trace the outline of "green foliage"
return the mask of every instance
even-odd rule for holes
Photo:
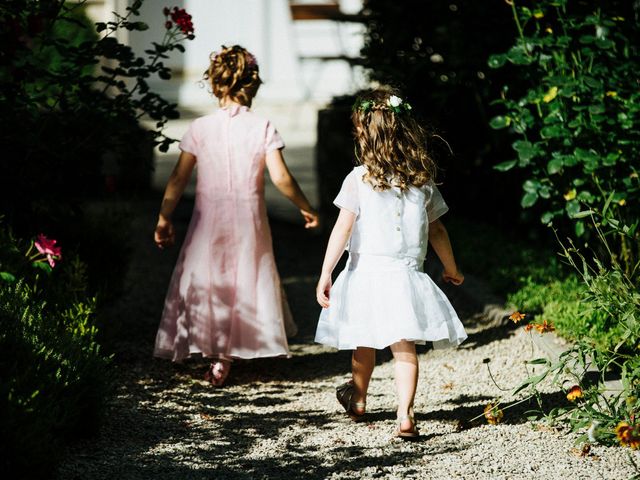
[[[58,216],[58,221],[81,201],[105,190],[105,176],[119,175],[120,187],[129,188],[147,186],[151,169],[152,149],[155,145],[165,151],[174,140],[165,136],[163,130],[167,121],[178,116],[177,107],[149,89],[149,79],[156,76],[162,79],[170,78],[171,72],[164,62],[169,51],[184,49],[180,43],[187,37],[169,29],[160,43],[153,43],[141,58],[115,38],[119,30],[146,30],[146,24],[134,20],[142,1],[132,2],[125,15],[115,14],[115,21],[93,26],[82,14],[85,2],[10,0],[0,8],[0,124],[0,148],[5,152],[0,163],[0,205],[10,224],[15,224],[28,216],[31,221]],[[144,131],[138,123],[144,117],[154,120],[156,129]]]
[[[571,0],[545,0],[538,2],[512,2],[513,18],[519,34],[514,45],[506,52],[490,56],[488,63],[491,68],[501,68],[512,74],[496,103],[502,107],[503,113],[493,118],[489,125],[495,129],[507,128],[517,139],[512,145],[517,158],[495,165],[497,170],[523,169],[528,177],[524,183],[521,206],[528,209],[538,204],[542,222],[547,224],[562,217],[572,220],[576,235],[582,236],[588,224],[581,213],[587,206],[601,211],[612,194],[610,207],[614,216],[629,226],[637,220],[640,209],[640,188],[638,158],[640,151],[640,132],[637,127],[640,117],[640,95],[636,79],[640,57],[637,16],[630,3],[612,2],[589,5]],[[524,90],[519,88],[523,81],[528,84]]]
[[[109,388],[106,370],[109,360],[102,352],[96,340],[96,301],[86,291],[86,267],[71,252],[65,252],[65,259],[48,274],[33,268],[24,255],[27,246],[24,241],[17,240],[3,227],[0,231],[0,270],[10,270],[16,279],[0,281],[0,422],[2,429],[0,440],[3,457],[0,469],[5,475],[12,471],[30,472],[30,478],[50,478],[51,468],[55,465],[62,441],[95,432],[103,414],[105,398]]]
[[[572,346],[562,354],[557,362],[546,361],[543,371],[529,377],[518,389],[528,389],[531,395],[540,398],[537,388],[539,378],[551,378],[555,384],[568,390],[567,385],[580,394],[575,397],[569,392],[567,404],[555,406],[548,412],[540,401],[540,413],[550,421],[567,420],[576,431],[589,430],[589,440],[611,445],[616,439],[616,428],[623,422],[631,426],[631,435],[639,442],[637,417],[640,412],[640,362],[637,353],[640,343],[640,291],[636,288],[637,279],[627,276],[622,267],[614,258],[605,265],[595,256],[588,258],[570,242],[568,246],[562,245],[562,256],[578,273],[579,282],[575,277],[542,287],[526,288],[516,294],[523,303],[529,301],[531,306],[541,306],[545,317],[555,316],[558,322],[573,341]],[[622,389],[608,393],[605,381],[611,372],[622,376]],[[610,250],[606,238],[596,223],[594,229],[605,250]],[[596,368],[599,376],[595,382],[587,376],[587,370]],[[622,445],[632,446],[628,437],[618,437]]]
[[[436,139],[430,143],[429,150],[442,167],[445,192],[448,185],[456,187],[446,199],[458,212],[464,211],[468,216],[485,214],[487,210],[498,212],[489,220],[496,223],[502,218],[511,221],[518,218],[520,212],[515,202],[518,197],[518,176],[511,173],[506,178],[491,169],[497,159],[507,158],[507,148],[498,143],[499,136],[488,125],[487,111],[491,100],[499,93],[497,78],[501,73],[487,67],[486,63],[489,52],[499,51],[512,40],[514,30],[509,20],[510,11],[503,7],[503,2],[480,2],[476,0],[460,0],[453,2],[426,2],[422,0],[405,0],[398,2],[383,0],[368,0],[365,5],[367,30],[362,54],[372,79],[400,87],[413,107],[413,112],[423,118],[446,140],[447,144]],[[506,182],[499,188],[485,188],[499,182]]]

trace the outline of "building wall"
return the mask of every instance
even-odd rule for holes
[[[260,100],[268,102],[285,102],[306,100],[325,101],[333,96],[353,91],[365,82],[362,72],[351,69],[345,61],[329,61],[303,60],[305,56],[329,56],[342,55],[357,56],[362,46],[364,26],[357,24],[339,24],[329,21],[316,21],[292,22],[288,0],[177,0],[167,3],[156,0],[146,0],[141,10],[141,19],[151,27],[145,32],[125,32],[121,40],[130,44],[138,54],[142,54],[152,41],[160,41],[165,31],[162,10],[165,6],[185,8],[193,17],[196,39],[185,42],[186,53],[175,52],[166,62],[174,72],[174,78],[171,82],[159,81],[151,84],[156,91],[186,107],[199,105],[211,100],[207,89],[200,81],[208,63],[209,54],[224,45],[240,44],[252,51],[257,57],[265,84],[261,87]],[[87,11],[97,22],[110,18],[112,11],[124,12],[128,0],[91,0]],[[344,12],[357,12],[362,6],[362,0],[342,0],[341,7]]]

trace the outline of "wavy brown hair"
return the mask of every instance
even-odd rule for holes
[[[213,93],[217,98],[221,99],[228,96],[233,101],[243,105],[250,106],[262,82],[259,75],[259,68],[254,56],[244,48],[238,45],[228,47],[222,46],[221,51],[210,54],[210,66],[204,74],[204,79],[209,82]]]
[[[410,186],[421,187],[435,177],[436,169],[435,163],[427,151],[427,141],[429,135],[423,126],[418,123],[407,108],[392,108],[387,102],[392,95],[402,97],[397,90],[390,88],[381,88],[360,94],[354,105],[352,116],[357,157],[360,163],[366,167],[367,172],[363,178],[376,190],[383,191],[395,186],[405,192]]]

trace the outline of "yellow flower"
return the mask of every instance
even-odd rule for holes
[[[498,404],[493,405],[492,403],[488,403],[484,409],[484,415],[488,423],[492,425],[498,424],[502,421],[504,414],[502,410],[498,408]]]
[[[623,21],[625,20],[624,17],[618,16],[616,17],[612,17],[612,20],[617,21]]]
[[[558,93],[558,89],[556,86],[552,86],[548,91],[543,97],[543,102],[547,103],[551,102],[556,97]]]
[[[551,27],[547,27],[545,30],[545,32],[549,33],[547,34],[552,34],[553,32],[552,28]]]
[[[628,176],[631,178],[638,178],[638,176],[639,176],[637,172],[633,172]]]
[[[607,91],[606,94],[606,96],[611,97],[615,97],[617,96],[617,92],[613,91]]]
[[[568,400],[573,402],[574,401],[578,399],[583,397],[583,392],[580,386],[576,385],[574,385],[574,386],[570,388],[566,396]]]
[[[618,205],[623,206],[626,204],[626,200],[624,199],[622,199],[618,201]]]
[[[537,10],[533,12],[533,14],[534,18],[539,19],[544,18],[544,13],[542,11],[538,10]]]
[[[622,421],[616,426],[615,431],[616,435],[620,444],[624,446],[628,446],[634,450],[640,448],[640,437],[637,433],[637,426],[630,426],[626,421]]]
[[[522,313],[518,312],[520,311],[514,311],[509,317],[510,320],[517,324],[518,323],[526,317],[526,314]]]
[[[564,199],[567,201],[569,201],[575,199],[577,195],[577,193],[575,189],[571,189],[563,195]]]

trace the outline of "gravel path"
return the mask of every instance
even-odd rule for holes
[[[341,413],[332,389],[348,377],[349,355],[312,344],[318,312],[313,291],[326,239],[289,224],[273,224],[274,245],[279,267],[301,333],[291,343],[293,358],[236,363],[226,388],[216,390],[201,380],[205,364],[193,361],[180,366],[151,358],[152,345],[165,291],[177,251],[159,253],[150,242],[156,201],[142,200],[134,209],[135,254],[127,281],[128,293],[113,309],[111,317],[122,323],[116,353],[117,390],[99,437],[78,443],[66,451],[58,479],[296,479],[406,478],[437,479],[461,478],[468,479],[624,479],[633,473],[627,457],[629,449],[593,447],[589,456],[582,456],[574,449],[577,436],[521,420],[524,408],[506,410],[504,423],[493,427],[482,422],[458,433],[457,420],[468,420],[482,413],[484,405],[501,394],[489,377],[482,359],[489,358],[496,380],[501,385],[512,386],[524,377],[522,361],[531,357],[531,343],[527,335],[486,319],[461,295],[451,294],[471,337],[459,350],[420,350],[421,379],[415,407],[422,435],[420,442],[404,442],[391,438],[394,422],[394,398],[391,357],[387,351],[380,352],[368,399],[369,421],[354,425]],[[177,225],[184,231],[191,206],[186,201],[177,213]],[[544,400],[552,403],[563,398],[550,390]]]

